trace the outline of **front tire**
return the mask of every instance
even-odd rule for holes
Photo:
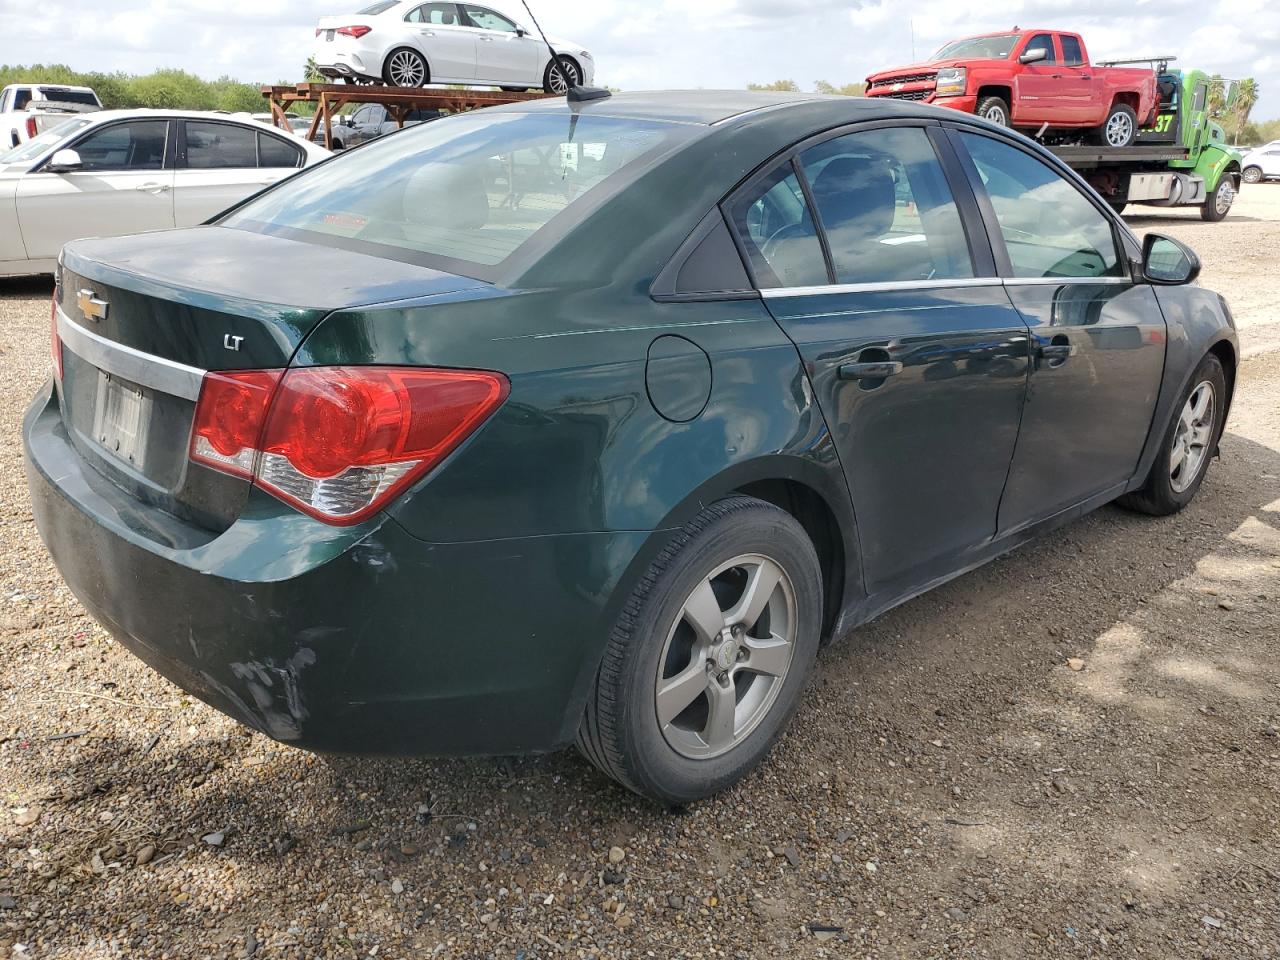
[[[1208,222],[1219,222],[1225,219],[1235,199],[1236,193],[1234,183],[1231,176],[1223,174],[1214,190],[1206,199],[1200,208],[1201,218]]]
[[[579,66],[571,57],[561,56],[558,60],[564,72],[563,76],[555,68],[554,62],[549,61],[544,73],[543,88],[545,92],[556,95],[566,94],[569,87],[580,85],[581,81],[581,72]]]
[[[430,72],[425,58],[416,51],[402,46],[392,51],[384,63],[383,78],[388,86],[416,88],[426,86],[430,81]]]
[[[1261,182],[1263,178],[1263,173],[1260,167],[1256,166],[1249,166],[1243,171],[1242,178],[1245,183],[1254,184]]]
[[[1220,360],[1209,353],[1200,363],[1181,399],[1143,487],[1120,498],[1117,502],[1126,508],[1156,516],[1170,515],[1179,512],[1194,498],[1203,481],[1216,450],[1225,422],[1226,400],[1225,375]]]
[[[1126,104],[1118,103],[1113,105],[1103,125],[1097,130],[1096,137],[1100,145],[1119,149],[1131,146],[1136,139],[1138,128],[1136,112]]]
[[[975,115],[1003,127],[1010,127],[1010,115],[1008,103],[1002,98],[997,96],[990,96],[980,99],[975,108]]]
[[[683,804],[714,794],[734,784],[762,760],[795,710],[817,652],[823,608],[820,565],[812,543],[798,522],[783,510],[754,498],[738,496],[713,503],[684,525],[652,563],[624,607],[612,632],[579,728],[578,748],[595,766],[627,788],[665,804]]]

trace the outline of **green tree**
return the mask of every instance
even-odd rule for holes
[[[844,84],[838,87],[824,80],[820,80],[815,82],[815,89],[817,93],[829,95],[860,96],[865,95],[866,84],[859,82]]]
[[[757,91],[799,92],[799,86],[792,80],[777,80],[770,83],[760,84],[752,83],[748,84],[747,90]]]
[[[1226,108],[1227,92],[1227,83],[1220,74],[1214,74],[1209,78],[1208,85],[1207,106],[1210,116],[1216,118],[1221,116]]]
[[[1249,116],[1258,99],[1260,86],[1255,79],[1250,77],[1242,79],[1239,83],[1235,102],[1236,126],[1234,143],[1238,144],[1240,130],[1247,124]]]

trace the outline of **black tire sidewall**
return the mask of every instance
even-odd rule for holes
[[[1212,192],[1206,199],[1202,207],[1202,219],[1211,222],[1219,222],[1225,219],[1230,212],[1230,206],[1225,212],[1219,212],[1217,208],[1218,193],[1230,182],[1228,175],[1224,174]]]
[[[811,542],[797,522],[779,508],[757,501],[758,506],[718,517],[680,548],[643,597],[619,680],[620,744],[630,778],[646,794],[669,803],[685,803],[716,793],[738,780],[764,757],[797,706],[818,648],[822,611],[821,570]],[[682,757],[667,743],[658,724],[654,699],[658,664],[669,631],[698,580],[729,559],[748,552],[766,555],[788,572],[795,594],[797,618],[796,649],[784,683],[768,713],[749,736],[726,754],[702,761]]]
[[[1226,398],[1225,372],[1218,358],[1209,353],[1197,367],[1174,407],[1168,427],[1154,464],[1146,493],[1170,512],[1181,510],[1195,497],[1207,474],[1213,455],[1225,426]],[[1187,488],[1180,492],[1173,490],[1168,467],[1169,459],[1180,416],[1189,396],[1200,383],[1208,380],[1214,389],[1215,421],[1207,451],[1196,478]]]

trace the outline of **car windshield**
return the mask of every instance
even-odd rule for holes
[[[655,121],[557,114],[481,111],[418,125],[300,174],[221,220],[223,226],[282,236],[482,277],[558,219],[562,224],[578,218],[614,194],[661,156],[695,135],[695,128]]]
[[[1007,59],[1012,51],[1020,35],[1016,34],[976,37],[959,40],[945,45],[931,57],[932,61],[955,59]]]
[[[66,120],[47,130],[28,141],[0,155],[0,165],[16,164],[35,160],[56,144],[67,139],[93,121],[87,118],[75,118]]]

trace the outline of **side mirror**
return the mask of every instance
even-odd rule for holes
[[[523,26],[518,25],[515,31],[518,37],[523,37],[528,35],[529,31]]]
[[[76,150],[65,148],[56,151],[45,166],[46,172],[61,173],[82,169],[82,161]]]
[[[1019,62],[1025,65],[1045,60],[1048,56],[1048,51],[1042,47],[1038,47],[1025,51],[1019,58]]]
[[[1201,263],[1197,255],[1189,247],[1177,240],[1160,234],[1146,234],[1143,243],[1143,273],[1148,282],[1160,285],[1180,285],[1192,283],[1200,273]]]

